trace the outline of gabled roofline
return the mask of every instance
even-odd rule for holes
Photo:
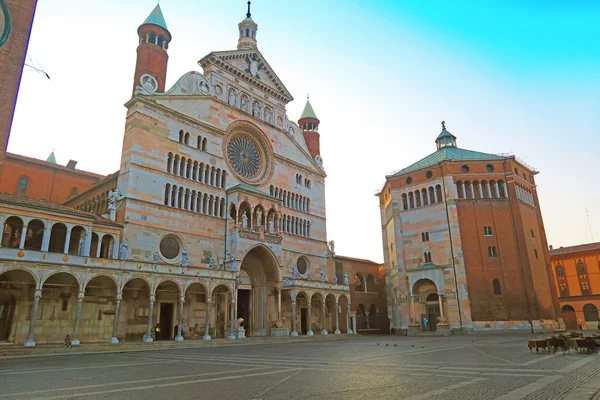
[[[208,66],[215,64],[233,73],[247,82],[252,84],[258,88],[267,92],[285,102],[286,104],[294,100],[293,97],[262,54],[258,49],[239,49],[241,50],[215,51],[209,53],[198,61],[198,64],[204,69]],[[241,56],[253,53],[257,53],[272,75],[272,78],[275,82],[278,90],[276,90],[263,83],[249,74],[225,62],[222,58],[223,56],[232,55],[237,55]],[[211,61],[211,57],[215,57],[215,61]]]
[[[8,152],[6,154],[7,158],[21,161],[33,163],[44,167],[56,169],[63,171],[95,178],[102,179],[107,176],[99,174],[82,170],[68,168],[65,166],[30,157]]]

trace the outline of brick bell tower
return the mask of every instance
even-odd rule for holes
[[[307,102],[298,122],[299,127],[302,129],[303,135],[309,151],[313,159],[318,155],[320,155],[320,134],[318,133],[318,129],[320,121],[317,117],[307,95]]]
[[[140,80],[145,75],[151,75],[156,81],[157,87],[150,91],[164,92],[167,71],[168,57],[167,49],[172,38],[170,33],[167,28],[166,23],[159,4],[157,5],[142,25],[138,28],[139,44],[137,50],[137,57],[133,88],[133,92],[135,95],[135,87],[144,85],[144,87],[152,89],[154,83]]]

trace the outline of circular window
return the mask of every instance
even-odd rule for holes
[[[223,150],[226,157],[227,163],[236,177],[245,183],[256,185],[268,180],[272,165],[272,157],[266,139],[263,139],[262,133],[248,126],[242,125],[234,129],[225,142]]]
[[[179,255],[181,248],[179,241],[173,236],[168,235],[164,237],[161,241],[159,246],[160,252],[163,257],[168,260],[172,260],[176,259]]]
[[[461,168],[462,172],[466,173],[469,172],[470,168],[466,165],[463,165]]]
[[[251,179],[255,178],[259,174],[262,161],[262,157],[256,142],[249,137],[244,135],[239,135],[232,138],[228,144],[227,151],[227,156],[232,167],[237,174],[244,178]]]
[[[432,178],[433,174],[432,171],[427,171],[426,176],[428,179]]]
[[[308,267],[306,259],[303,257],[302,257],[297,260],[297,266],[298,272],[302,275],[306,274]]]
[[[413,180],[412,181],[412,177],[408,177],[406,180],[407,185],[408,184],[411,184]]]
[[[488,172],[492,172],[494,171],[494,167],[490,164],[488,164],[487,166],[486,164],[486,169]]]

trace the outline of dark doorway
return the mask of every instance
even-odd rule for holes
[[[238,289],[237,315],[237,318],[243,318],[242,326],[246,331],[246,335],[249,336],[250,334],[249,329],[250,323],[249,325],[250,317],[250,298],[251,290]]]
[[[10,296],[0,296],[0,341],[5,341],[9,339],[14,311],[16,303],[16,297],[8,295]]]
[[[305,308],[301,308],[301,332],[299,333],[305,334],[308,332],[307,325],[307,309]]]
[[[567,330],[577,330],[578,328],[578,324],[577,320],[576,313],[573,307],[569,305],[566,305],[562,307],[562,316],[565,323],[565,326]]]
[[[159,322],[160,330],[160,334],[157,340],[168,340],[172,339],[173,332],[173,315],[174,303],[161,303],[160,308]]]
[[[425,308],[427,308],[427,317],[429,322],[428,325],[428,330],[431,331],[436,331],[437,321],[437,317],[441,316],[440,315],[439,305],[429,305]]]

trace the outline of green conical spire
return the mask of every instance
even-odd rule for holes
[[[168,31],[168,29],[161,9],[159,4],[157,4],[157,5],[151,13],[144,22],[144,24],[153,24],[161,27]]]
[[[57,163],[54,151],[52,151],[52,152],[49,156],[46,161],[54,164],[58,164]]]
[[[309,118],[319,119],[318,118],[315,112],[312,107],[311,103],[310,102],[308,98],[307,101],[307,102],[303,111],[301,115],[300,119]]]

